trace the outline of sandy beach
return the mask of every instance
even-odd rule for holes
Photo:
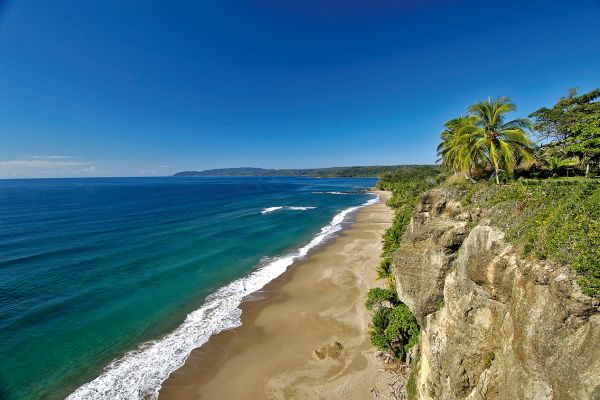
[[[361,399],[370,398],[389,383],[390,375],[378,372],[381,367],[367,336],[369,315],[363,306],[368,289],[383,283],[375,281],[375,270],[379,260],[382,233],[392,222],[393,212],[384,203],[390,194],[378,191],[382,201],[361,209],[352,225],[337,238],[293,267],[285,274],[268,285],[251,299],[242,304],[242,326],[215,336],[205,345],[192,353],[183,367],[173,373],[164,383],[160,392],[160,400],[209,399],[292,399]]]

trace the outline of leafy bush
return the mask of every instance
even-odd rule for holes
[[[374,311],[369,331],[371,343],[377,348],[382,351],[389,351],[398,358],[404,360],[408,351],[418,342],[419,328],[415,318],[406,305],[400,302],[394,289],[389,288],[385,289],[379,288],[374,288],[369,291],[368,298],[366,304],[367,309]]]
[[[397,358],[404,360],[407,353],[418,341],[419,329],[416,319],[406,304],[401,303],[390,310],[388,324],[384,332],[386,339],[391,343]]]
[[[389,323],[390,308],[383,307],[374,312],[372,317],[372,321],[370,325],[369,333],[371,342],[376,348],[382,351],[388,351],[393,352],[393,349],[385,334],[385,331]]]

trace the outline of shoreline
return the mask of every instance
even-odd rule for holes
[[[382,234],[392,221],[393,211],[385,205],[389,192],[374,192],[380,196],[380,202],[360,208],[352,224],[331,241],[316,250],[258,291],[248,296],[240,305],[242,325],[213,336],[203,346],[192,351],[183,366],[173,372],[163,383],[159,393],[159,399],[241,398],[248,399],[281,398],[365,398],[387,378],[379,374],[374,355],[376,351],[369,342],[367,331],[369,315],[364,306],[367,290],[375,285],[375,270],[379,261]]]
[[[375,197],[359,205],[346,208],[335,215],[327,226],[322,227],[319,233],[308,243],[294,251],[283,254],[258,267],[243,277],[221,287],[207,297],[201,306],[188,314],[182,324],[166,335],[157,340],[143,343],[136,350],[132,350],[111,362],[99,376],[79,387],[67,396],[67,400],[74,400],[96,398],[126,399],[142,397],[157,398],[161,387],[171,374],[184,366],[189,356],[194,350],[204,347],[207,342],[219,334],[241,326],[242,305],[246,302],[259,299],[265,287],[311,255],[318,252],[338,237],[353,221],[360,210],[379,201],[379,193],[371,191]]]

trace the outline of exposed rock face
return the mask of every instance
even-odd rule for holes
[[[470,219],[469,213],[462,213],[460,202],[456,201],[458,194],[451,191],[433,190],[423,194],[412,218],[410,225],[405,234],[399,248],[394,255],[394,269],[399,297],[412,310],[420,325],[423,324],[425,316],[437,310],[439,304],[443,299],[443,291],[445,278],[457,256],[456,251],[462,243],[468,232],[467,224]]]
[[[421,356],[416,375],[419,398],[428,399],[600,399],[600,314],[597,301],[581,293],[570,267],[522,259],[510,244],[505,243],[503,232],[489,225],[476,214],[465,212],[460,204],[460,192],[447,189],[435,189],[423,195],[399,249],[395,254],[393,269],[400,299],[410,307],[421,326],[420,346]]]

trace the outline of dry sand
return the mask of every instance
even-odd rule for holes
[[[375,272],[381,249],[381,238],[385,229],[391,224],[393,213],[384,203],[390,194],[379,191],[382,201],[361,209],[352,225],[327,246],[312,254],[304,261],[293,266],[290,271],[268,285],[251,300],[242,304],[242,326],[216,335],[205,345],[192,353],[183,367],[171,374],[160,391],[160,400],[211,399],[356,399],[385,398],[388,385],[396,379],[393,375],[381,372],[383,365],[376,357],[367,335],[369,315],[363,306],[368,289],[383,283],[375,281]],[[315,349],[325,357],[318,360]],[[336,341],[344,348],[333,346]]]

